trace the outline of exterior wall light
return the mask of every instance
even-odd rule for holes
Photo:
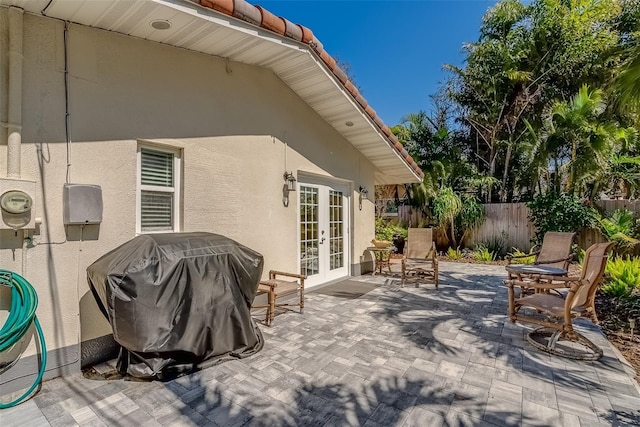
[[[368,199],[368,191],[366,187],[362,186],[360,186],[359,189],[359,210],[362,210],[362,201]]]
[[[283,176],[285,182],[283,186],[283,205],[288,208],[289,202],[289,192],[296,191],[296,183],[297,181],[292,172],[285,172]]]

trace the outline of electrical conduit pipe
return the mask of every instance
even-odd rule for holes
[[[21,178],[21,147],[22,137],[21,133],[22,117],[22,85],[23,63],[23,17],[24,13],[23,9],[15,7],[10,7],[8,11],[9,47],[9,62],[7,108],[8,112],[7,169],[7,176],[10,178]]]

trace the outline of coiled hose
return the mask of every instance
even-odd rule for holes
[[[40,343],[41,361],[38,375],[33,384],[26,392],[16,399],[8,403],[0,403],[0,409],[10,408],[18,404],[31,395],[34,390],[41,382],[45,371],[47,358],[44,336],[39,322],[36,316],[36,310],[38,302],[38,298],[35,290],[29,282],[18,274],[5,270],[0,269],[0,285],[11,287],[11,306],[8,318],[0,330],[0,353],[9,349],[23,337],[28,331],[34,322]]]

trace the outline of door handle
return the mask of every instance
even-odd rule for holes
[[[319,240],[319,244],[323,244],[325,240],[325,237],[323,237]]]

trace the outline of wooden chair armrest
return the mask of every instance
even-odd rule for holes
[[[530,282],[515,280],[507,281],[507,285],[512,288],[518,286],[528,288],[532,288],[540,290],[561,289],[567,289],[571,287],[564,283],[559,284],[553,283],[534,282]]]
[[[270,270],[269,274],[269,278],[272,279],[276,279],[276,276],[282,276],[296,278],[301,279],[302,283],[306,278],[306,276],[294,273],[277,271],[275,270]]]
[[[563,277],[543,275],[536,275],[534,278],[548,280],[552,280],[555,282],[541,282],[533,280],[532,281],[514,280],[507,280],[506,282],[507,286],[512,287],[517,286],[542,290],[559,289],[566,289],[570,288],[575,284],[579,284],[580,280],[578,277]]]

